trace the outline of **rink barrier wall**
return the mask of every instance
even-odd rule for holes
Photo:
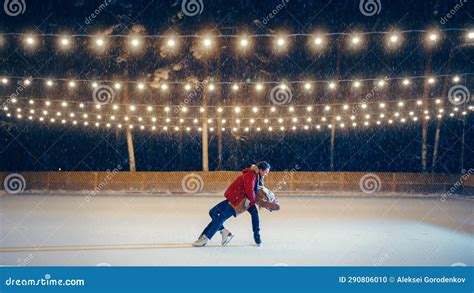
[[[314,194],[334,192],[358,192],[366,194],[392,192],[403,193],[445,193],[474,195],[474,177],[470,173],[463,174],[385,173],[343,172],[305,172],[295,171],[279,172],[273,171],[265,180],[265,184],[276,193],[289,194]],[[24,191],[88,191],[94,194],[109,191],[125,191],[198,194],[203,193],[218,193],[222,194],[234,178],[238,176],[241,172],[226,171],[204,172],[124,172],[112,171],[108,172],[18,172],[24,179]],[[14,173],[0,172],[0,177],[3,183],[0,190],[5,190],[7,186],[6,177]]]

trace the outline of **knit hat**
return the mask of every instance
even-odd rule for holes
[[[266,170],[271,168],[270,164],[268,162],[264,161],[261,161],[256,164],[256,165],[259,170]]]

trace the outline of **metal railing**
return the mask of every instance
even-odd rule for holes
[[[228,186],[240,173],[231,171],[201,172],[121,172],[117,170],[106,172],[26,172],[14,173],[22,186],[16,187],[10,182],[12,173],[1,172],[0,177],[3,183],[0,189],[8,192],[12,188],[22,188],[21,192],[36,191],[88,191],[97,193],[103,191],[133,191],[142,192],[202,194],[209,193],[223,193]],[[352,172],[306,172],[298,171],[272,172],[265,179],[266,186],[279,193],[286,194],[313,194],[333,192],[359,192],[367,194],[372,194],[388,192],[407,193],[462,193],[474,189],[474,176],[470,176],[472,172],[462,175],[407,173],[374,173]]]

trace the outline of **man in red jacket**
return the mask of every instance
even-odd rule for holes
[[[263,186],[263,178],[270,172],[270,166],[266,161],[262,161],[257,164],[243,170],[241,175],[234,180],[225,192],[226,199],[215,206],[208,212],[212,220],[202,232],[198,240],[193,243],[193,246],[200,247],[206,245],[209,239],[211,239],[217,231],[220,231],[222,238],[221,244],[224,246],[233,238],[233,234],[223,227],[223,223],[232,216],[235,217],[246,210],[251,214],[252,220],[252,225],[255,243],[260,246],[261,242],[259,231],[259,220],[258,211],[255,205],[256,201],[256,195],[258,194],[259,186]]]

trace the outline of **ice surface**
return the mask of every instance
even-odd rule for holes
[[[124,266],[143,265],[151,266],[174,265],[271,265],[355,266],[416,265],[474,265],[474,222],[473,213],[474,201],[467,199],[451,199],[443,202],[439,198],[359,197],[280,197],[281,211],[271,213],[265,210],[260,210],[262,247],[253,246],[250,217],[247,213],[226,222],[226,227],[236,235],[227,247],[220,247],[220,234],[216,235],[206,248],[193,248],[191,244],[209,221],[208,210],[223,198],[213,196],[147,196],[123,193],[113,196],[97,196],[87,201],[85,195],[21,195],[0,197],[1,236],[0,247],[0,265],[103,265]]]

